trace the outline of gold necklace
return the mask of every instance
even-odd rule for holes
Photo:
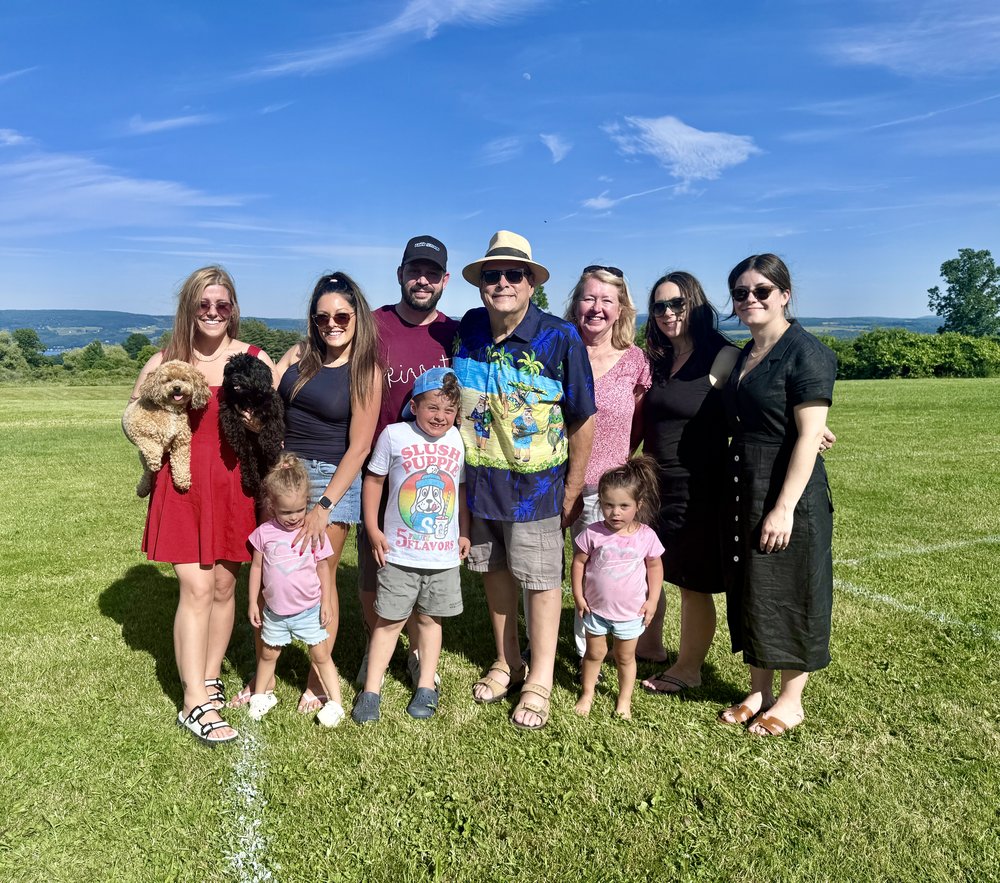
[[[210,358],[204,358],[195,348],[193,351],[196,358],[200,363],[210,363],[217,360],[227,351],[231,341],[226,334],[224,345],[221,343],[216,354]]]
[[[760,358],[767,354],[772,349],[775,344],[773,343],[759,352],[756,351],[755,344],[751,346],[751,350],[748,356],[748,361]]]

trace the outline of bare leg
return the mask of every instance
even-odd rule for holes
[[[532,591],[529,596],[529,607],[531,611],[531,627],[529,634],[532,651],[532,660],[530,682],[552,689],[562,597],[561,588],[557,586],[550,589]],[[543,720],[532,711],[520,710],[514,716],[515,721],[528,727],[540,726]]]
[[[332,599],[333,612],[331,620],[325,627],[329,634],[326,644],[331,658],[339,626],[339,598],[336,585],[336,573],[350,526],[343,523],[333,523],[327,526],[326,533],[334,554],[326,560],[333,586]],[[320,677],[315,667],[311,665],[307,681],[306,689],[312,691],[315,697],[326,695],[323,690]],[[307,713],[321,707],[323,703],[318,697],[311,701],[300,701],[299,708],[300,713]]]
[[[257,659],[257,679],[260,684],[273,684],[276,665],[281,653],[281,648],[268,645],[262,642],[260,648]],[[261,693],[270,692],[271,688],[255,691]]]
[[[631,719],[631,700],[636,678],[636,670],[635,649],[639,638],[626,640],[616,639],[614,645],[614,653],[618,676],[619,688],[619,693],[616,705],[616,714],[625,719]]]
[[[183,691],[183,713],[186,718],[193,708],[208,702],[208,695],[204,682],[208,668],[209,644],[212,612],[216,593],[215,567],[203,567],[196,563],[174,564],[179,584],[179,600],[174,622],[174,639],[175,657]],[[210,711],[201,718],[205,724],[223,719],[216,711]],[[220,738],[234,735],[235,731],[227,727],[216,730]]]
[[[436,672],[441,651],[442,639],[442,629],[440,617],[432,617],[422,613],[416,613],[410,617],[410,621],[416,620],[417,642],[416,646],[419,652],[420,672],[418,687],[436,690],[434,676]]]
[[[776,700],[767,712],[787,724],[790,729],[803,721],[805,716],[802,704],[802,694],[809,676],[807,672],[788,670],[782,670],[780,674],[781,690]],[[770,735],[756,724],[752,724],[749,730],[758,735]]]
[[[322,684],[322,692],[330,699],[342,705],[339,677],[326,642],[321,642],[310,647],[310,657],[314,668]]]
[[[521,667],[518,633],[518,590],[510,572],[505,570],[483,574],[485,592],[495,641],[496,657],[507,664],[516,673]],[[477,699],[490,699],[489,687],[477,685],[473,691]],[[498,679],[508,677],[500,672],[495,672],[498,682],[504,683]]]
[[[774,704],[773,688],[774,670],[750,666],[751,691],[740,703],[723,710],[720,714],[720,719],[728,723],[736,723],[735,715],[741,705],[746,706],[751,712],[755,714],[762,710],[769,710]]]
[[[581,695],[575,706],[576,713],[582,716],[589,715],[595,696],[596,687],[601,666],[607,652],[608,646],[606,637],[586,633],[586,651],[582,661],[581,674]]]
[[[678,680],[691,687],[699,686],[703,680],[701,670],[715,634],[716,624],[716,614],[713,596],[681,588],[681,624],[679,654],[676,662],[659,675],[644,680],[642,685],[658,693],[674,693],[683,691],[683,687],[663,678],[663,675]]]
[[[663,643],[663,625],[666,601],[666,593],[661,591],[655,615],[639,638],[635,653],[645,660],[666,661],[667,653]]]
[[[209,626],[205,678],[207,679],[219,677],[223,660],[231,639],[235,615],[235,586],[240,566],[238,562],[218,561],[214,569],[214,582],[215,588]]]
[[[378,615],[370,640],[368,648],[368,665],[366,678],[363,689],[368,692],[381,693],[382,679],[389,664],[405,620],[386,620]]]

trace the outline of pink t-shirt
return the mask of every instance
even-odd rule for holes
[[[575,547],[589,556],[585,566],[583,595],[592,612],[614,622],[633,620],[639,616],[639,611],[647,596],[647,576],[646,559],[659,557],[665,551],[655,532],[645,524],[632,534],[619,534],[609,529],[602,520],[586,527],[575,539]]]
[[[291,543],[299,529],[286,530],[273,518],[257,527],[248,539],[253,548],[261,552],[263,557],[262,581],[264,598],[268,607],[277,615],[290,615],[307,610],[321,601],[321,586],[316,568],[317,562],[333,556],[333,552],[325,533],[319,548],[313,552],[307,543],[305,553],[300,555],[299,548],[293,549]]]
[[[458,321],[439,313],[433,322],[426,325],[412,325],[404,321],[390,304],[375,310],[373,314],[380,338],[381,354],[387,367],[385,389],[378,422],[373,438],[377,439],[386,425],[401,421],[403,408],[410,399],[415,378],[431,367],[451,365],[453,343],[458,331]]]
[[[609,469],[622,465],[628,458],[630,453],[629,444],[635,405],[634,391],[637,386],[647,391],[651,385],[650,367],[643,351],[635,346],[630,346],[610,370],[595,380],[595,398],[597,409],[592,453],[585,472],[585,486],[590,489],[596,488],[601,475]]]

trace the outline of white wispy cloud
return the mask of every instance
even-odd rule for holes
[[[968,0],[960,4],[943,0],[926,3],[897,2],[885,5],[888,16],[886,20],[836,32],[828,51],[835,59],[846,64],[883,67],[903,75],[920,77],[945,74],[982,73],[1000,67],[1000,16],[994,0]]]
[[[211,195],[175,181],[133,177],[81,155],[49,152],[30,146],[0,157],[0,229],[5,235],[22,237],[76,230],[122,228],[148,228],[163,224],[189,222],[194,212],[209,207],[228,207],[240,205],[244,198]],[[25,139],[18,146],[32,145],[31,139]]]
[[[352,63],[386,50],[393,45],[406,39],[433,39],[443,26],[489,26],[507,22],[542,5],[547,0],[410,0],[395,18],[366,30],[342,35],[328,45],[276,56],[244,75],[251,77],[271,77],[301,74],[311,74]]]
[[[919,122],[945,114],[990,102],[1000,99],[1000,92],[978,99],[952,106],[941,108],[910,116],[884,122],[870,126],[869,129],[873,130]]]
[[[25,136],[15,130],[9,129],[0,129],[0,147],[11,147],[28,145],[32,143],[32,139]]]
[[[194,114],[170,118],[155,120],[145,120],[139,115],[135,115],[130,118],[126,126],[127,134],[142,135],[213,123],[217,121],[217,117],[209,114]]]
[[[292,100],[287,101],[271,104],[270,104],[262,108],[259,112],[263,115],[265,115],[278,112],[296,103]]]
[[[573,145],[556,134],[543,134],[539,136],[543,144],[548,148],[552,155],[553,163],[559,163],[571,150]]]
[[[480,152],[479,163],[485,165],[494,165],[510,161],[520,155],[523,149],[522,139],[515,136],[494,139],[483,146]]]
[[[29,67],[3,73],[0,73],[0,83],[2,83],[15,79],[39,69],[38,65]]]
[[[586,199],[581,204],[583,207],[594,210],[607,210],[621,203],[640,197],[666,190],[677,190],[679,185],[666,185],[630,194],[620,197],[613,198],[606,195],[611,191],[605,190],[599,196]]]
[[[624,155],[648,155],[654,158],[674,177],[680,180],[685,186],[696,180],[716,180],[726,168],[743,163],[753,155],[761,152],[749,136],[699,130],[687,125],[677,118],[670,115],[658,118],[625,117],[624,124],[615,123],[602,127]]]

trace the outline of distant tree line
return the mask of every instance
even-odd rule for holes
[[[36,381],[82,385],[128,384],[133,382],[146,361],[169,343],[170,333],[165,333],[154,343],[144,334],[132,333],[119,345],[107,345],[95,340],[83,347],[69,350],[51,356],[45,355],[43,343],[34,329],[20,328],[12,332],[0,331],[0,382],[25,382]],[[270,328],[260,320],[248,319],[240,322],[240,339],[261,348],[276,361],[301,337],[296,332]]]

